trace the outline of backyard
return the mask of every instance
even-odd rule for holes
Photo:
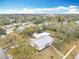
[[[45,49],[40,52],[36,52],[34,56],[34,59],[62,59],[62,57],[51,47],[46,47]],[[69,51],[72,47],[72,46],[76,44],[76,42],[72,41],[72,43],[63,43],[63,45],[61,49],[57,51],[61,52],[60,53],[65,55],[68,51],[69,53]],[[77,42],[77,46],[67,57],[67,59],[74,59],[75,55],[79,52],[79,47],[78,49],[79,45],[79,41]]]

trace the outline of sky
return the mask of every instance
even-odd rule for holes
[[[0,14],[10,14],[15,13],[13,14],[17,13],[30,14],[79,14],[79,1],[77,0],[0,0]]]

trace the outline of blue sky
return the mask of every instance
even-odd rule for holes
[[[0,13],[6,12],[5,13],[11,12],[9,13],[20,11],[17,13],[22,13],[23,12],[24,14],[24,10],[27,14],[27,11],[31,13],[31,12],[34,13],[38,13],[36,12],[41,13],[61,13],[59,14],[66,12],[68,12],[71,8],[74,13],[76,12],[77,14],[79,11],[79,1],[77,0],[0,0]],[[59,8],[59,12],[58,10],[56,11],[52,10],[57,8],[58,8]],[[61,10],[62,9],[64,10]]]
[[[59,5],[64,6],[75,5],[79,6],[79,1],[77,0],[0,0],[0,5],[1,9],[4,8],[9,8],[9,9],[13,8],[11,9],[16,8],[45,8],[59,6]]]

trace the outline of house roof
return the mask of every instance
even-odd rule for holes
[[[41,48],[41,47],[46,45],[51,42],[55,40],[53,39],[49,36],[45,36],[47,37],[37,38],[34,42],[37,46]]]
[[[75,21],[76,24],[79,25],[79,21]]]
[[[79,53],[77,53],[76,57],[73,59],[79,59]]]
[[[0,50],[0,59],[8,59],[8,58],[4,53],[3,49],[1,47]]]
[[[35,33],[32,35],[36,38],[44,37],[45,36],[50,35],[50,33],[46,32],[42,32],[44,33]]]

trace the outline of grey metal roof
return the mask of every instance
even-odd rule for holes
[[[3,49],[1,47],[0,50],[0,59],[8,59],[8,58],[4,53]]]
[[[76,57],[73,59],[79,59],[79,53],[77,53]]]
[[[51,42],[55,40],[49,36],[45,36],[47,37],[37,38],[34,42],[38,47],[42,47],[42,46],[46,45]]]

